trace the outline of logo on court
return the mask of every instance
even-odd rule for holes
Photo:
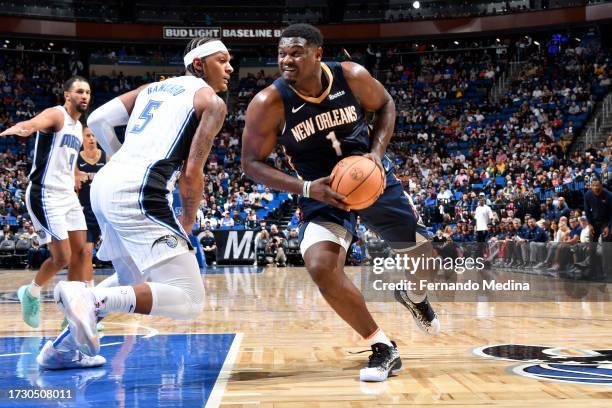
[[[581,384],[604,385],[612,386],[612,349],[604,349],[596,350],[567,347],[555,347],[532,345],[504,344],[480,347],[474,350],[474,354],[482,357],[515,362],[525,363],[511,368],[512,372],[521,376],[538,380]]]

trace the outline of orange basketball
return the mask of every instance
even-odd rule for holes
[[[373,204],[383,192],[384,184],[384,175],[380,169],[373,160],[363,156],[349,156],[340,161],[334,168],[331,175],[331,189],[345,196],[344,202],[349,206],[351,210],[358,210],[366,208]]]

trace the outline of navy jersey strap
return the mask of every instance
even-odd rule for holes
[[[277,78],[273,83],[273,84],[278,91],[282,98],[285,100],[290,97],[289,88],[288,86],[282,78]]]
[[[351,89],[344,75],[342,65],[340,62],[326,62],[325,64],[329,67],[332,73],[334,79],[338,84],[341,88],[346,89],[352,93]]]

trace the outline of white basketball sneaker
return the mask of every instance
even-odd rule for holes
[[[372,354],[370,355],[367,367],[360,370],[360,381],[369,382],[381,382],[386,380],[391,375],[397,374],[402,369],[402,363],[396,343],[392,341],[392,346],[389,346],[383,343],[376,343],[371,346]]]
[[[71,333],[75,340],[80,351],[85,354],[92,357],[99,354],[100,344],[98,334],[96,327],[97,320],[96,315],[96,305],[95,298],[92,292],[87,288],[83,282],[71,281],[61,281],[55,286],[54,293],[54,299],[65,316],[69,324]]]
[[[41,350],[36,358],[37,363],[41,368],[51,370],[57,370],[77,368],[86,368],[97,367],[105,364],[106,360],[103,356],[99,355],[91,357],[84,354],[80,350],[64,351],[59,351],[53,347],[53,341],[49,340]]]

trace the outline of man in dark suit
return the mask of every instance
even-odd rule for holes
[[[591,263],[593,271],[589,274],[594,278],[606,278],[610,268],[610,255],[612,243],[611,225],[612,223],[612,193],[603,187],[602,182],[598,179],[591,180],[591,189],[585,193],[584,200],[584,206],[587,219],[593,229],[593,233],[589,253],[590,259],[595,261]],[[600,236],[604,242],[602,246],[603,256],[600,263],[597,251],[597,243]]]

